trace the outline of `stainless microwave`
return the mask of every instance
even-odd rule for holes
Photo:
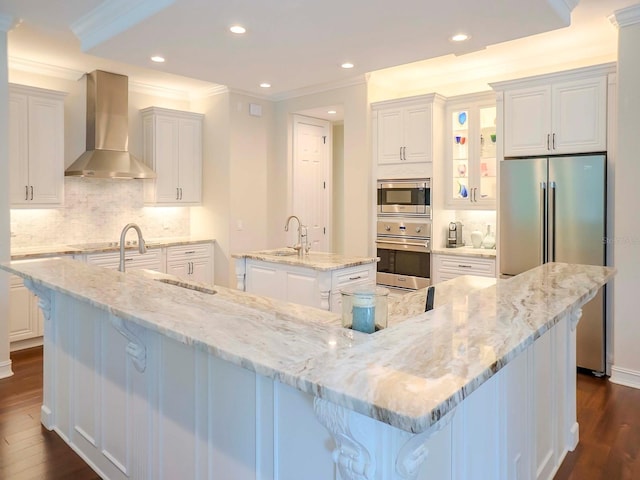
[[[421,179],[419,180],[378,180],[377,211],[378,215],[388,215],[419,216],[427,218],[431,217],[431,179]]]

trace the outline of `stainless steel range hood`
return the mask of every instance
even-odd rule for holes
[[[128,152],[128,78],[122,75],[96,70],[86,75],[87,102],[86,117],[86,151],[66,169],[65,176],[79,176],[100,178],[139,179],[156,178],[155,172]]]

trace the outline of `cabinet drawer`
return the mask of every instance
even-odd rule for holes
[[[362,283],[375,283],[375,272],[369,267],[353,267],[353,268],[341,271],[338,273],[334,273],[332,281],[333,290],[339,289],[347,286]]]
[[[211,256],[211,243],[204,243],[202,244],[197,244],[173,246],[167,248],[167,262],[180,261],[180,260],[189,259],[197,257],[207,257]]]
[[[443,273],[447,272],[462,275],[475,275],[493,277],[495,276],[495,260],[491,259],[482,259],[470,257],[456,256],[440,256],[438,266],[439,278],[444,278]]]
[[[129,250],[125,251],[125,264],[126,268],[143,268],[162,271],[162,254],[160,249],[149,249],[145,254],[141,254],[136,250]],[[87,263],[98,266],[107,268],[116,269],[119,267],[119,252],[111,252],[107,253],[87,254]]]

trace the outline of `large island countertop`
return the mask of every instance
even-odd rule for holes
[[[21,276],[36,289],[42,287],[67,294],[124,319],[296,388],[409,432],[425,431],[556,323],[579,308],[615,273],[613,268],[552,263],[538,267],[508,280],[500,280],[495,285],[456,296],[451,302],[393,325],[371,336],[336,327],[334,314],[216,287],[219,293],[212,295],[161,283],[141,275],[125,274],[64,259],[46,259],[1,265],[4,269]]]
[[[299,266],[320,271],[329,271],[373,263],[379,260],[377,257],[365,257],[347,256],[333,253],[317,252],[312,251],[307,254],[299,255],[291,248],[281,248],[268,250],[232,254],[232,258],[240,259],[244,258],[282,264],[284,265]]]

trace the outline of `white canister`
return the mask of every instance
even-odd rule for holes
[[[473,248],[480,248],[482,244],[483,236],[482,232],[478,231],[479,230],[475,230],[471,232],[471,241]]]

